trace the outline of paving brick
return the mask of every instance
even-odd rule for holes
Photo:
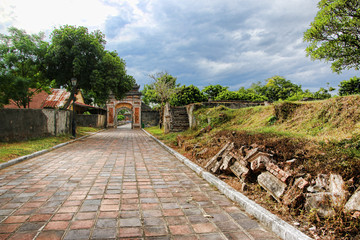
[[[141,228],[120,228],[119,231],[118,237],[123,238],[141,237],[142,236],[142,232],[143,232]]]
[[[67,226],[68,228],[69,222],[67,221],[50,221],[45,227],[46,230],[66,230]]]
[[[64,231],[42,231],[38,236],[36,239],[37,240],[61,240],[62,237],[64,233]]]
[[[3,224],[3,222],[0,226],[0,233],[11,233],[16,231],[16,229],[22,224]]]
[[[70,229],[88,229],[92,228],[94,224],[94,220],[76,220],[78,221],[73,221],[71,224]]]
[[[26,221],[29,217],[28,215],[23,215],[25,216],[10,216],[3,222],[7,224],[8,223],[22,223]]]
[[[171,225],[173,226],[169,226],[169,227],[171,234],[176,235],[187,235],[192,233],[192,232],[191,228],[187,225]]]
[[[46,222],[53,216],[50,214],[37,214],[39,215],[34,215],[30,217],[28,221],[33,222]]]
[[[9,240],[33,240],[37,233],[35,232],[27,232],[25,233],[16,233],[9,238]]]
[[[201,223],[197,224],[193,224],[192,226],[195,232],[198,233],[203,233],[216,232],[217,230],[216,226],[211,223]]]

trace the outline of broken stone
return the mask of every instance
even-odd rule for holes
[[[229,156],[229,152],[234,149],[234,143],[232,142],[233,143],[228,143],[211,159],[205,167],[207,169],[211,168],[210,169],[211,171],[215,173],[219,170],[222,165],[223,167],[222,171],[223,170],[227,170],[229,163],[230,162],[232,158],[230,154]],[[224,163],[224,160],[225,161],[227,162]]]
[[[177,135],[177,142],[179,147],[182,147],[182,145],[184,141],[184,140],[181,135]]]
[[[292,187],[284,194],[283,199],[283,204],[287,206],[292,206],[290,207],[295,208],[299,206],[303,201],[304,197],[303,190],[305,186],[308,182],[301,177],[301,178],[296,179]]]
[[[275,164],[269,161],[269,162],[266,163],[266,170],[268,171],[280,180],[285,183],[286,183],[291,175],[290,173],[286,172],[280,168]]]
[[[310,211],[315,208],[319,217],[326,218],[331,217],[335,215],[335,212],[332,206],[331,207],[331,202],[332,194],[328,192],[321,192],[317,193],[312,193],[306,194],[306,198],[305,209],[308,211]]]
[[[251,150],[247,153],[245,159],[244,157],[244,161],[248,161],[250,162],[252,157],[256,155],[255,154],[259,152],[259,149],[257,148],[255,148]]]
[[[328,187],[327,180],[327,175],[323,174],[319,174],[316,179],[314,183],[314,185],[308,187],[307,190],[307,191],[312,193],[323,192],[327,191],[327,185]]]
[[[352,218],[357,218],[355,219],[360,218],[360,211],[358,211],[354,212],[354,214],[352,216]]]
[[[269,172],[264,172],[260,174],[257,179],[259,184],[273,196],[276,200],[280,202],[280,199],[281,197],[284,193],[287,186],[286,184],[281,181]]]
[[[360,186],[350,198],[345,205],[345,209],[349,211],[360,211]]]
[[[262,171],[266,169],[266,165],[270,162],[270,160],[268,156],[260,153],[257,153],[255,160],[251,161],[250,166],[251,170],[255,172],[257,172]]]
[[[201,152],[196,153],[196,157],[202,156],[203,155],[207,153],[208,152],[208,148],[205,148],[200,151]]]
[[[329,178],[329,191],[331,192],[332,196],[332,203],[334,207],[338,207],[343,206],[344,202],[345,203],[347,195],[347,191],[345,189],[345,183],[340,175],[336,174],[331,174]]]
[[[321,189],[326,190],[326,188],[328,184],[327,185],[327,180],[328,176],[324,174],[319,174],[316,179],[315,182],[316,184],[315,185],[319,187],[317,188],[323,188]]]
[[[209,169],[213,167],[218,160],[221,160],[218,158],[221,158],[222,154],[223,154],[230,144],[229,142],[227,143],[223,146],[223,147],[214,157],[209,160],[205,167],[205,169],[209,170]]]
[[[234,158],[229,154],[227,154],[224,158],[223,156],[223,161],[221,167],[220,165],[220,170],[227,170],[229,166],[231,163],[231,162]]]
[[[245,179],[248,177],[249,173],[249,169],[241,164],[239,161],[235,161],[233,165],[229,167],[231,168],[230,169],[238,178]]]

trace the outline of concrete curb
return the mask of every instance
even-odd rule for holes
[[[143,129],[144,132],[177,158],[186,165],[211,184],[215,186],[224,194],[233,201],[237,202],[240,206],[244,208],[246,212],[255,217],[264,225],[271,230],[281,238],[287,240],[309,240],[313,238],[311,238],[270,212],[254,202],[241,193],[237,191],[216,177],[188,159],[173,149],[169,147],[157,139],[145,130]]]
[[[100,132],[105,131],[106,130],[100,130],[100,131],[93,133],[90,134],[67,142],[59,144],[48,149],[46,149],[32,153],[32,154],[27,155],[14,159],[10,160],[7,162],[0,164],[0,170],[5,168],[11,166],[29,159],[33,158],[51,151],[56,149],[67,145],[76,141],[81,140],[88,137],[92,136]]]

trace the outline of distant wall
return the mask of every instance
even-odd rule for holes
[[[142,126],[146,127],[155,126],[159,125],[160,117],[159,111],[149,110],[142,110],[141,113],[141,118]]]
[[[106,120],[106,115],[95,114],[89,115],[83,115],[80,114],[76,115],[76,122],[77,126],[91,127],[104,128],[105,128]]]
[[[189,124],[190,128],[195,128],[197,123],[195,117],[193,113],[197,110],[201,108],[211,108],[216,107],[221,105],[231,109],[238,109],[242,108],[259,106],[268,104],[265,102],[261,102],[241,101],[213,101],[209,102],[206,102],[190,104],[186,106],[186,109],[188,114],[189,120]]]
[[[67,110],[41,109],[0,109],[0,141],[7,141],[22,140],[32,138],[63,134],[70,133],[71,127],[71,112]]]

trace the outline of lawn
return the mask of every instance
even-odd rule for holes
[[[8,143],[4,142],[0,142],[0,163],[3,163],[13,159],[33,153],[39,151],[50,148],[57,145],[71,140],[71,134],[66,134],[68,135],[63,135],[54,137],[50,137],[38,138],[25,141],[11,142]],[[83,127],[77,127],[77,137],[80,137],[91,134],[90,133],[99,131],[99,128]]]

